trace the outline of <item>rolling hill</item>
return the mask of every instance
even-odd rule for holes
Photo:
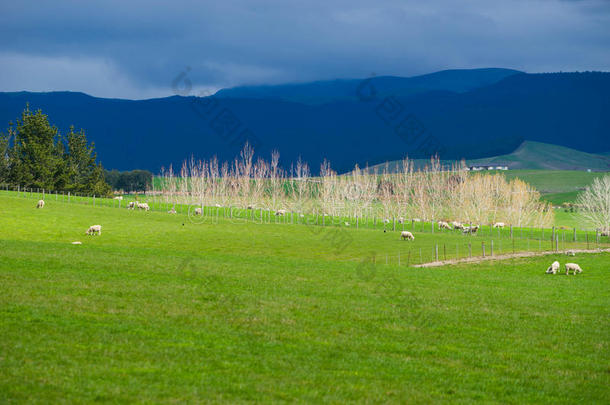
[[[511,170],[544,170],[599,171],[605,172],[610,171],[610,157],[602,155],[593,154],[561,146],[529,141],[524,141],[517,149],[508,154],[485,158],[466,160],[466,165],[484,165],[507,166]],[[392,172],[400,170],[400,161],[390,161],[387,168]],[[418,169],[430,163],[428,159],[418,159],[413,161]],[[380,172],[385,167],[385,163],[370,167],[373,172]],[[456,161],[444,159],[441,163],[446,166],[450,165]]]
[[[431,91],[449,91],[459,93],[472,90],[495,83],[509,76],[522,72],[510,69],[489,68],[468,70],[464,69],[447,70],[414,77],[400,77],[388,76],[372,77],[370,80],[375,89],[376,96],[381,98],[389,96],[402,97],[407,97]],[[246,98],[282,100],[308,104],[321,104],[336,101],[358,101],[359,86],[363,84],[363,79],[350,79],[345,80],[319,81],[308,83],[260,86],[243,86],[219,90],[215,95],[222,98]]]
[[[394,98],[384,98],[394,85],[383,86],[384,79],[396,83],[395,79],[377,78],[361,82],[372,88],[371,97],[360,100],[350,99],[335,88],[323,93],[326,103],[295,102],[271,97],[263,99],[227,97],[227,93],[205,98],[180,96],[138,101],[98,98],[71,92],[32,93],[28,92],[0,93],[0,128],[19,117],[28,102],[33,110],[41,108],[64,134],[70,125],[85,129],[89,138],[95,142],[98,155],[106,168],[158,170],[171,164],[178,167],[186,157],[209,158],[215,155],[222,161],[231,161],[238,155],[245,138],[255,144],[257,154],[268,157],[274,148],[281,152],[282,166],[288,167],[300,157],[310,163],[314,175],[325,157],[339,173],[350,171],[356,163],[362,167],[409,156],[413,158],[427,158],[430,150],[422,147],[427,140],[434,140],[443,159],[473,159],[510,154],[526,140],[555,144],[591,153],[610,150],[610,102],[607,96],[610,92],[610,73],[509,74],[504,71],[476,70],[444,73],[402,80],[410,86],[397,86]],[[295,94],[305,102],[315,91],[316,84],[301,85]],[[419,93],[414,83],[425,83],[426,89]]]

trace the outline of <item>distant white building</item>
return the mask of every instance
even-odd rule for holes
[[[468,170],[473,171],[494,170],[509,170],[508,166],[504,165],[473,165],[468,167]]]

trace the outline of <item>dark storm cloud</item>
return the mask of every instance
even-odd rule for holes
[[[494,1],[486,0],[456,1],[312,1],[304,2],[282,1],[181,2],[123,1],[83,2],[59,0],[54,2],[3,2],[0,9],[0,90],[78,90],[101,96],[140,98],[171,94],[171,80],[189,65],[191,81],[197,89],[210,89],[247,83],[269,83],[366,76],[372,72],[406,76],[450,68],[505,67],[530,71],[607,70],[610,65],[610,3],[604,0],[567,1],[563,0]]]

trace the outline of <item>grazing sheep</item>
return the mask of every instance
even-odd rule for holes
[[[123,200],[123,196],[115,196],[114,199],[117,200]]]
[[[137,208],[142,210],[149,211],[150,209],[149,205],[146,203],[138,203],[137,206]]]
[[[399,217],[398,219],[398,223],[401,224],[403,224],[405,221],[403,217]]]
[[[176,214],[176,212],[175,208],[173,208],[169,210],[168,213],[171,214]]]
[[[401,235],[402,240],[413,240],[415,239],[413,234],[411,232],[407,231],[403,231],[402,230]]]
[[[567,256],[575,256],[576,254],[574,250],[567,250],[566,253]]]
[[[452,229],[450,225],[447,222],[443,221],[438,221],[439,229]]]
[[[254,209],[255,207],[255,205],[254,204],[250,204],[249,206],[248,204],[246,208],[249,209]]]
[[[557,261],[555,261],[547,268],[546,273],[547,274],[555,274],[559,271],[560,267],[560,263]]]
[[[76,245],[80,245],[83,243],[79,241],[73,241],[75,242],[71,242],[71,244]]]
[[[304,218],[305,217],[304,214],[300,214],[299,216],[300,218]]]
[[[609,237],[610,235],[610,229],[597,229],[598,232],[600,232],[600,236],[604,236]]]
[[[86,233],[88,235],[101,235],[101,225],[93,225],[89,227]]]
[[[280,209],[275,212],[276,217],[277,216],[284,216],[286,214],[286,210],[282,209]]]
[[[134,201],[130,202],[129,202],[127,206],[127,209],[134,209],[136,206],[136,202],[132,202]]]
[[[462,223],[456,221],[452,221],[451,224],[454,227],[452,228],[458,230],[462,230],[464,229],[464,225],[463,227]]]
[[[39,200],[37,204],[36,208],[44,208],[45,203],[44,200]]]
[[[389,224],[390,222],[390,220],[386,218],[386,219],[383,220],[384,225],[385,224]]]
[[[493,224],[493,228],[503,228],[505,227],[505,223],[503,222],[498,222]]]
[[[463,228],[463,233],[466,234],[476,234],[479,228],[479,227],[477,224],[476,226],[466,227]]]
[[[572,271],[574,275],[583,271],[578,264],[572,263],[566,263],[565,267],[566,269],[566,275],[569,275],[569,272]]]
[[[420,222],[423,221],[419,218],[413,218],[412,220],[415,222]]]
[[[215,204],[215,207],[220,208],[223,206],[220,204]]]
[[[195,215],[202,215],[202,208],[200,207],[196,208],[195,207],[194,214]]]
[[[348,222],[344,222],[345,227],[346,226],[350,226],[350,223]]]

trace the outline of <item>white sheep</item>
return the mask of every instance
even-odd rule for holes
[[[464,227],[463,229],[463,233],[466,234],[474,234],[478,232],[479,227],[477,224],[476,226]]]
[[[348,222],[344,222],[344,225],[348,227],[350,226],[350,223]]]
[[[454,229],[461,230],[465,229],[464,228],[463,224],[459,222],[455,221],[452,221],[451,224],[452,225]]]
[[[223,206],[220,204],[215,204],[215,207],[220,208]]]
[[[442,221],[438,221],[439,229],[452,229],[448,222]]]
[[[284,209],[280,209],[275,212],[276,217],[277,216],[283,216],[285,215],[287,211]]]
[[[401,239],[404,240],[413,240],[415,239],[413,234],[411,232],[407,231],[402,231],[401,234]]]
[[[168,213],[171,214],[176,214],[176,212],[175,208],[173,208],[169,210]]]
[[[44,200],[39,200],[36,206],[36,208],[44,208],[45,203]]]
[[[200,207],[196,208],[195,207],[194,214],[195,215],[202,215],[202,208]]]
[[[577,253],[573,250],[568,250],[565,252],[567,256],[575,256],[576,254]]]
[[[503,222],[497,222],[493,224],[493,228],[503,228],[505,227],[505,223]]]
[[[566,275],[569,275],[569,272],[572,271],[574,275],[583,271],[578,264],[572,263],[566,263],[565,267],[566,269]]]
[[[555,261],[547,268],[546,273],[547,274],[555,274],[559,271],[560,267],[560,263],[557,261]]]
[[[116,200],[120,200],[118,201],[123,200],[123,196],[115,196],[114,199]]]
[[[93,225],[89,227],[86,233],[88,235],[93,235],[98,234],[96,235],[101,235],[101,225]]]
[[[130,202],[129,202],[127,206],[127,209],[134,209],[136,206],[136,202],[132,202],[134,201]]]
[[[149,211],[150,209],[149,205],[146,203],[138,203],[137,206],[138,209],[143,209],[141,210]]]

